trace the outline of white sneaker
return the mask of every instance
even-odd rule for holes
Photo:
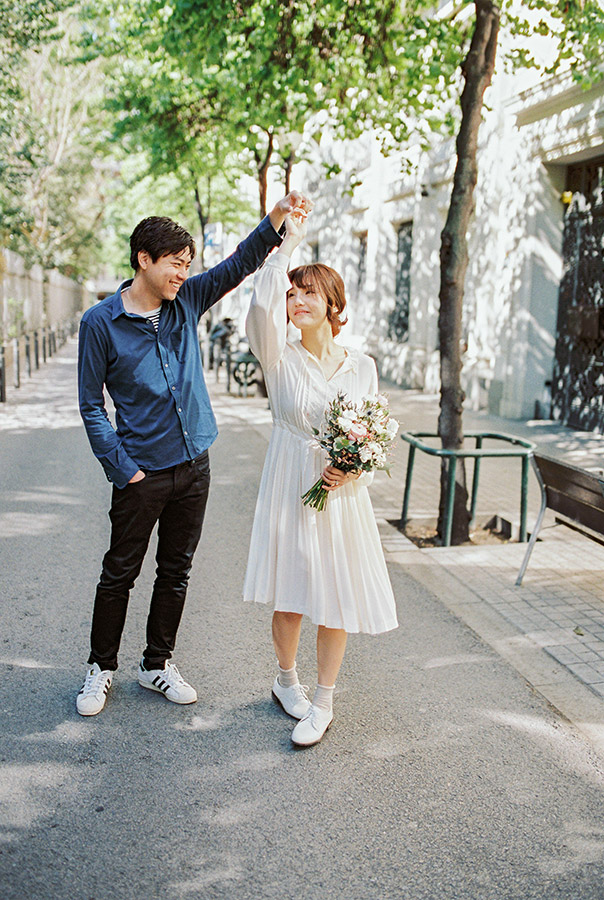
[[[83,716],[90,716],[98,714],[104,707],[109,689],[111,687],[113,674],[111,670],[101,670],[98,664],[94,663],[87,671],[85,681],[76,699],[76,708],[78,713]]]
[[[164,669],[159,669],[148,670],[144,669],[141,661],[138,671],[138,680],[140,685],[151,690],[163,693],[168,700],[178,704],[189,704],[197,701],[197,694],[194,688],[183,679],[175,665],[169,662],[165,663]]]
[[[307,714],[311,706],[310,701],[307,695],[308,687],[300,684],[299,682],[294,685],[289,687],[283,687],[276,676],[272,690],[272,696],[281,706],[287,714],[296,719],[300,719]]]
[[[311,704],[309,711],[298,723],[293,730],[291,735],[291,739],[294,744],[298,746],[310,746],[319,742],[332,723],[333,719],[333,712],[322,709]]]

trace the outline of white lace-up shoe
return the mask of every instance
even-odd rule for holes
[[[287,714],[296,719],[301,719],[309,710],[311,705],[307,695],[308,687],[299,683],[289,687],[285,687],[280,684],[277,676],[275,679],[272,690],[272,696],[281,706]]]
[[[311,704],[308,712],[298,723],[293,730],[291,736],[292,742],[297,746],[310,746],[319,742],[332,723],[333,719],[333,712],[322,709]]]
[[[197,694],[194,688],[183,679],[175,665],[169,662],[165,663],[164,669],[146,670],[140,662],[138,672],[138,681],[141,686],[164,694],[167,699],[178,704],[189,704],[197,701]]]
[[[83,716],[90,716],[98,714],[104,707],[109,689],[111,686],[113,673],[108,670],[101,670],[98,664],[95,663],[88,668],[85,680],[76,700],[76,708],[78,713]]]

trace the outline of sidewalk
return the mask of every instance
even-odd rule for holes
[[[549,510],[521,588],[514,584],[527,545],[516,542],[445,548],[419,549],[397,530],[394,524],[400,519],[407,454],[405,443],[397,440],[391,478],[379,473],[370,491],[388,562],[401,567],[435,593],[442,602],[521,672],[534,687],[590,737],[604,755],[604,547],[563,525],[556,525]],[[530,439],[549,454],[563,457],[576,465],[595,470],[604,469],[604,436],[570,430],[554,422],[518,422],[469,411],[465,416],[465,428],[510,433]],[[479,521],[496,514],[513,522],[518,521],[520,496],[520,461],[516,459],[483,460],[477,511]],[[228,395],[224,383],[215,383],[213,373],[208,373],[208,384],[217,416],[224,421],[244,420],[269,440],[271,416],[264,397]],[[436,430],[439,397],[382,383],[394,413],[405,430]],[[439,489],[439,460],[417,453],[410,507],[411,519],[435,519],[438,507]],[[529,530],[537,517],[541,494],[532,472],[529,484]]]

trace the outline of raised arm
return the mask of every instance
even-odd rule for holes
[[[290,216],[285,219],[286,234],[279,252],[270,257],[256,277],[254,284],[254,290],[246,322],[246,331],[252,351],[266,372],[279,361],[284,350],[287,336],[287,313],[286,294],[291,285],[287,273],[288,266],[292,253],[304,237],[306,230],[304,216]]]
[[[227,293],[239,285],[248,275],[257,270],[272,249],[281,243],[281,230],[287,215],[294,210],[307,210],[313,207],[309,199],[295,190],[279,201],[265,218],[237,247],[231,256],[202,274],[188,278],[178,295],[182,300],[193,302],[198,318]]]

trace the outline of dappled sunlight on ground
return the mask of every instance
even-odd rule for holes
[[[207,889],[214,885],[220,885],[226,882],[233,882],[242,881],[248,877],[247,864],[246,859],[230,853],[215,854],[214,859],[206,858],[188,864],[188,868],[198,871],[192,877],[172,884],[167,890],[168,895],[174,892],[177,897],[195,893],[200,898],[199,892]]]
[[[73,506],[84,505],[85,501],[82,497],[78,495],[77,491],[64,486],[32,487],[31,491],[18,491],[13,492],[9,491],[2,493],[7,502],[20,503],[51,504],[60,504]]]
[[[280,765],[282,758],[280,754],[272,751],[264,751],[266,752],[250,753],[238,759],[235,763],[235,769],[242,772],[262,772]]]
[[[492,663],[492,658],[484,655],[458,655],[458,656],[435,658],[428,661],[423,665],[423,669],[429,669],[445,667],[456,665],[475,664]]]
[[[73,399],[66,401],[63,383],[37,383],[35,395],[27,397],[25,393],[19,397],[19,401],[4,404],[0,410],[0,430],[21,433],[26,431],[44,428],[51,429],[79,427],[81,423],[74,385]]]
[[[52,731],[42,731],[20,736],[20,740],[26,741],[47,743],[47,742],[73,744],[90,741],[94,737],[94,733],[90,726],[91,722],[68,720],[58,724]]]
[[[371,744],[365,751],[368,757],[378,760],[384,760],[396,758],[404,754],[406,749],[405,745],[400,739],[392,738],[384,738],[377,742]]]
[[[179,722],[174,725],[175,730],[189,732],[200,732],[216,730],[221,727],[222,723],[220,714],[216,712],[207,717],[196,715],[191,716],[189,720],[185,722]]]
[[[558,456],[563,455],[567,462],[596,471],[604,471],[604,436],[591,432],[576,431],[549,420],[531,420],[523,424],[528,433],[532,434],[532,440],[539,444],[540,451],[552,455]],[[586,462],[586,456],[591,458]]]
[[[28,765],[8,764],[0,768],[0,842],[20,839],[22,830],[31,828],[42,818],[52,814],[55,803],[57,787],[69,793],[69,785],[74,788],[73,774],[69,766],[45,761],[44,763]]]
[[[227,827],[239,825],[251,820],[260,813],[259,801],[229,800],[218,805],[204,809],[199,811],[199,819],[209,825],[225,826]]]
[[[57,667],[50,664],[40,662],[34,659],[18,657],[14,657],[4,658],[0,657],[0,665],[12,666],[29,669],[52,669]]]
[[[537,715],[533,715],[498,709],[483,709],[478,711],[479,715],[498,725],[504,726],[512,731],[522,733],[531,740],[539,744],[541,748],[564,760],[564,765],[573,770],[574,774],[590,780],[601,789],[601,775],[594,772],[593,764],[588,753],[584,751],[567,756],[567,751],[570,746],[571,734],[570,728],[562,719],[549,720]],[[599,727],[604,733],[604,724],[592,723],[594,727]]]
[[[37,536],[48,534],[58,529],[61,519],[60,515],[37,513],[8,512],[0,515],[0,538],[14,538],[26,535]]]
[[[33,374],[31,379],[24,378],[21,388],[9,388],[7,402],[0,405],[0,431],[16,433],[22,433],[43,428],[52,430],[62,428],[81,427],[77,398],[77,384],[76,367],[77,341],[73,338],[61,351],[61,355],[53,356]]]
[[[555,875],[560,876],[584,867],[585,865],[601,863],[604,859],[604,828],[595,828],[590,823],[577,820],[562,823],[560,835],[562,845],[561,858],[553,855],[546,858],[541,858],[538,862],[540,868],[545,876]]]

